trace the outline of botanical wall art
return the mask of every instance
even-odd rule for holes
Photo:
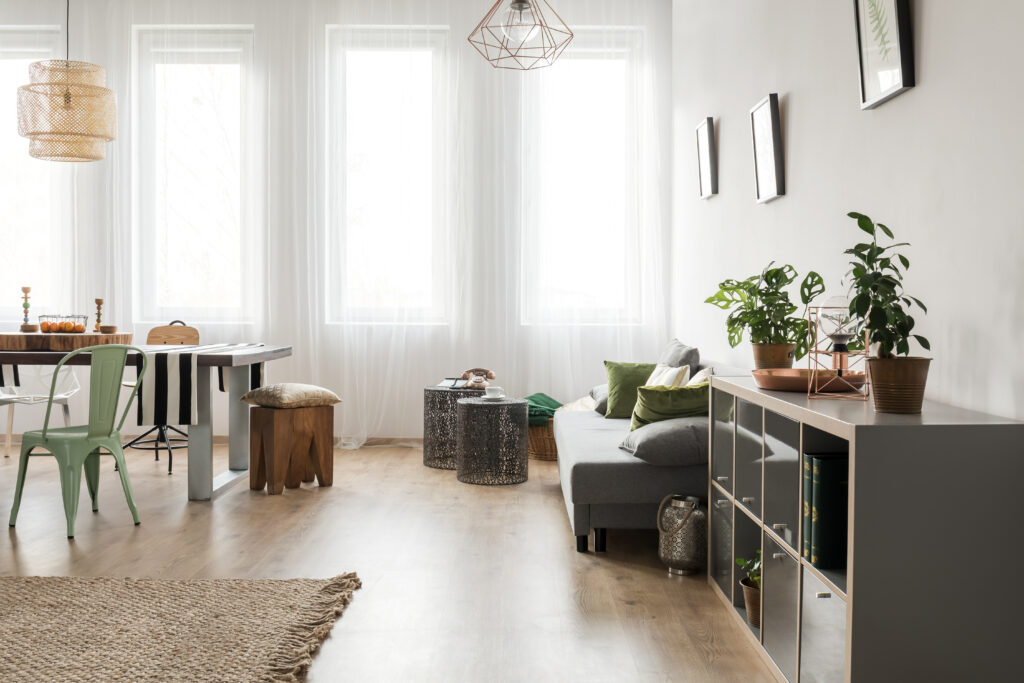
[[[755,175],[755,195],[758,203],[767,202],[785,194],[785,181],[778,94],[772,93],[750,110],[750,115],[753,143]]]
[[[915,85],[911,24],[908,0],[854,0],[859,56],[861,100],[861,109],[869,109],[875,107]]]
[[[712,117],[707,117],[696,127],[699,179],[699,196],[703,199],[709,198],[718,193],[718,169],[714,121]]]

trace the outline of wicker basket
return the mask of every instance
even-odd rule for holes
[[[553,419],[549,418],[547,425],[539,426],[530,426],[528,431],[529,457],[536,460],[551,461],[557,460],[557,448],[553,433]]]

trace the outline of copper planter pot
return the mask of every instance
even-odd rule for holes
[[[744,596],[744,600],[748,623],[752,626],[759,628],[761,623],[761,609],[760,590],[751,584],[746,577],[740,581]]]
[[[752,343],[755,366],[756,369],[791,368],[793,366],[796,344],[793,343],[783,344]]]
[[[875,408],[876,412],[910,414],[921,414],[927,377],[931,359],[919,357],[895,357],[893,358],[869,358],[867,362]]]

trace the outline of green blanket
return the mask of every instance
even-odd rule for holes
[[[542,426],[547,425],[549,419],[553,417],[555,412],[563,404],[543,393],[536,393],[525,398],[528,403],[529,421],[529,426]]]

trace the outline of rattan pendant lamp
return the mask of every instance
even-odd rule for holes
[[[95,161],[104,159],[106,143],[116,139],[116,100],[113,92],[105,87],[105,69],[94,64],[69,60],[70,0],[67,0],[66,56],[64,60],[45,60],[32,63],[29,67],[30,84],[21,86],[18,91],[18,133],[30,140],[29,153],[32,157],[54,161]]]
[[[498,0],[467,39],[495,68],[527,70],[550,66],[566,48],[573,38],[573,33],[546,0]]]

